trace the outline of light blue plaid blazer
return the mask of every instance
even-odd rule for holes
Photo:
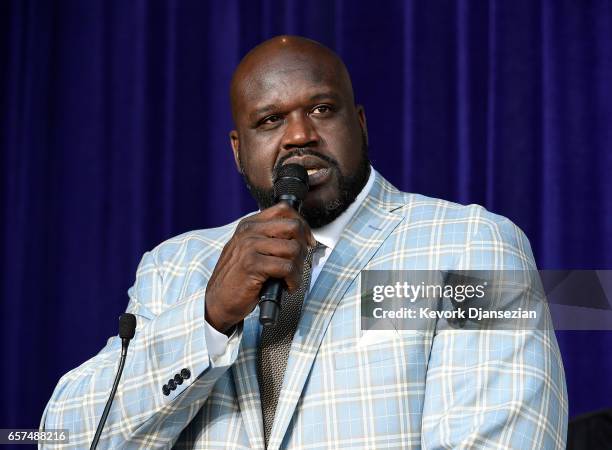
[[[565,449],[567,418],[567,397],[562,363],[554,333],[542,331],[395,330],[373,334],[360,331],[360,272],[365,269],[535,269],[529,241],[514,223],[477,205],[466,206],[399,191],[378,174],[370,193],[347,226],[307,298],[292,346],[269,445],[269,449],[388,448],[467,448]],[[218,361],[209,359],[204,332],[204,290],[224,245],[233,234],[237,222],[218,228],[190,232],[168,240],[142,257],[127,309],[138,317],[137,333],[129,348],[125,370],[98,448],[264,449],[263,428],[255,361],[259,337],[258,308],[249,315],[230,342],[236,349]],[[89,448],[117,368],[121,340],[113,336],[99,354],[61,378],[43,414],[41,429],[70,429],[71,448]],[[162,393],[162,385],[186,367],[192,375],[167,396]]]

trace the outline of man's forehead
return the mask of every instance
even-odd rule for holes
[[[306,65],[295,65],[276,67],[268,66],[262,67],[258,70],[251,73],[237,88],[237,94],[240,98],[241,107],[254,108],[262,107],[261,103],[277,102],[299,95],[306,98],[326,93],[341,95],[341,88],[338,83],[338,77],[321,67],[317,67]]]

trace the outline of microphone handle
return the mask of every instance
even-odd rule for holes
[[[284,283],[282,279],[270,278],[264,282],[261,290],[258,303],[260,308],[259,315],[259,322],[265,327],[272,327],[276,326],[281,306],[281,300],[284,287]],[[301,206],[301,201],[295,195],[289,194],[281,194],[278,200],[287,202],[294,209],[299,211]]]
[[[113,401],[122,373],[125,363],[127,353],[127,349],[129,344],[129,339],[122,338],[122,347],[120,360],[118,369],[111,391],[109,398],[106,404],[91,445],[90,450],[95,450],[97,446],[99,440]]]

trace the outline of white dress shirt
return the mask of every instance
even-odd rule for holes
[[[367,182],[354,201],[343,213],[332,222],[322,227],[312,230],[315,239],[325,246],[319,248],[313,255],[311,279],[309,289],[311,289],[319,275],[326,261],[339,240],[342,232],[353,216],[368,194],[374,182],[375,176],[375,170],[371,167],[370,174]],[[208,350],[212,363],[216,366],[228,363],[237,344],[236,339],[236,330],[230,337],[220,332],[207,322],[205,322],[205,338]]]

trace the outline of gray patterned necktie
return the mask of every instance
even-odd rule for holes
[[[300,287],[293,294],[283,293],[279,318],[275,327],[263,327],[257,359],[258,365],[258,374],[264,426],[265,443],[267,447],[278,402],[291,345],[299,320],[304,299],[310,285],[312,259],[313,253],[323,245],[319,243],[314,247],[309,248],[304,262],[302,280]]]

